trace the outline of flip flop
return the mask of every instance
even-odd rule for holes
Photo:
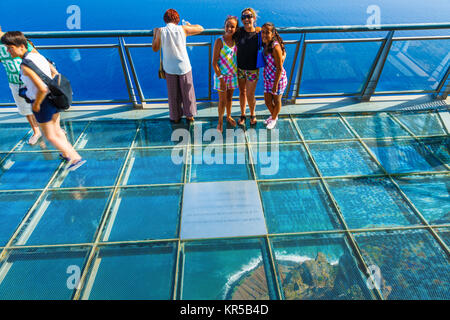
[[[241,126],[245,125],[246,120],[246,116],[245,115],[241,115],[240,118],[240,120],[238,122],[239,125]]]

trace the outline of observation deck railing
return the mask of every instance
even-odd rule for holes
[[[401,37],[394,37],[394,33],[398,31],[417,30],[450,29],[450,22],[448,23],[404,24],[395,24],[375,26],[364,26],[360,25],[348,26],[292,27],[278,28],[280,34],[290,34],[299,35],[299,40],[285,40],[287,46],[295,45],[295,52],[292,58],[286,59],[285,66],[288,77],[288,85],[283,98],[284,103],[295,103],[297,98],[308,97],[353,97],[362,101],[369,101],[373,95],[412,94],[429,94],[438,99],[446,99],[450,90],[449,78],[450,70],[450,53],[445,58],[433,73],[441,75],[432,89],[428,88],[408,90],[375,91],[393,44],[399,41],[425,40],[430,41],[441,40],[450,41],[450,35]],[[74,95],[74,104],[93,104],[126,103],[132,104],[134,108],[139,108],[148,103],[166,102],[168,98],[160,97],[148,97],[144,93],[131,52],[135,48],[150,48],[153,43],[126,43],[125,38],[146,37],[152,37],[154,33],[150,30],[131,30],[127,31],[71,31],[49,32],[25,32],[26,36],[36,42],[36,47],[40,50],[65,49],[96,49],[117,48],[129,98],[110,100],[78,100]],[[379,44],[373,59],[370,63],[368,70],[362,70],[363,77],[358,90],[350,92],[318,92],[302,94],[299,90],[302,86],[302,78],[306,65],[305,59],[308,47],[318,44],[353,44],[362,42]],[[203,60],[208,64],[208,93],[206,97],[199,97],[198,101],[205,101],[212,100],[212,47],[214,43],[214,36],[223,35],[223,29],[206,29],[198,36],[211,36],[211,42],[191,42],[186,45],[190,47],[208,47],[208,58]],[[72,39],[75,38],[117,38],[117,42],[112,44],[81,44],[59,45],[40,45],[34,39]],[[319,39],[307,39],[308,35],[315,33],[346,33],[349,32],[385,32],[386,36],[371,38]],[[0,101],[0,107],[12,104]],[[64,66],[59,65],[60,72],[65,73]],[[158,55],[147,49],[152,56]],[[75,83],[74,92],[78,91]],[[155,81],[157,81],[157,75],[155,71]],[[160,81],[158,85],[166,85]]]

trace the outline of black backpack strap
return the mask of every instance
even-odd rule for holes
[[[26,54],[22,60],[22,64],[28,67],[34,71],[42,80],[49,88],[52,79],[49,77],[36,66],[34,62],[29,59],[26,58]]]

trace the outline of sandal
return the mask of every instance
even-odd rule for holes
[[[250,117],[250,124],[252,125],[256,125],[257,123],[256,115],[254,115]]]
[[[233,127],[237,126],[236,125],[236,121],[231,117],[230,117],[226,119],[227,123],[231,125]]]
[[[241,115],[240,118],[240,120],[238,122],[239,125],[241,126],[245,125],[246,120],[246,116],[245,115]]]

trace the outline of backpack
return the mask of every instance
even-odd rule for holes
[[[64,110],[68,110],[72,102],[72,88],[69,80],[63,75],[59,73],[55,75],[53,79],[49,77],[44,73],[29,59],[27,59],[26,54],[22,60],[22,64],[28,67],[34,71],[42,80],[48,87],[50,91],[48,95],[49,99],[53,102],[57,109]]]

